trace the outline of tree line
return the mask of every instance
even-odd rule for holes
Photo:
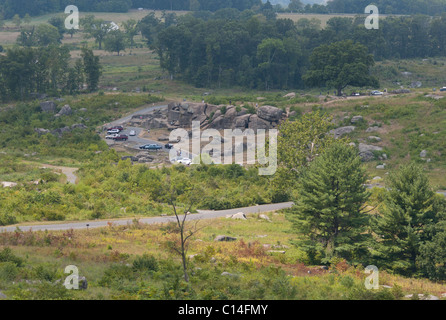
[[[46,94],[59,95],[60,93],[71,94],[75,94],[84,91],[94,91],[97,89],[101,72],[101,66],[99,62],[99,57],[95,56],[90,48],[82,48],[81,58],[72,62],[69,50],[66,46],[51,45],[43,47],[16,47],[9,49],[5,55],[0,57],[0,96],[2,101],[17,99],[23,100],[28,99],[35,94]]]
[[[185,80],[199,87],[239,86],[253,88],[272,89],[302,88],[313,83],[304,81],[304,75],[317,61],[311,57],[317,47],[350,40],[367,48],[368,53],[373,54],[373,60],[419,58],[445,56],[446,37],[443,31],[446,26],[446,15],[433,18],[421,15],[398,17],[389,17],[380,20],[379,29],[369,30],[364,26],[365,16],[355,18],[335,17],[329,19],[325,28],[321,28],[319,20],[302,18],[295,23],[289,19],[278,19],[268,11],[261,15],[249,10],[241,12],[233,9],[224,9],[213,13],[196,13],[176,18],[174,23],[167,24],[154,17],[141,20],[142,34],[159,55],[161,66],[170,73],[171,77]],[[366,75],[369,70],[362,68]],[[365,65],[373,66],[373,61]]]
[[[17,14],[22,18],[27,14],[34,16],[57,12],[64,12],[65,7],[69,5],[74,5],[78,7],[81,12],[127,12],[131,9],[135,9],[140,8],[156,10],[189,10],[193,11],[202,10],[215,11],[224,8],[233,8],[244,11],[243,10],[261,6],[261,0],[35,0],[31,1],[27,0],[0,0],[0,12],[7,20]]]

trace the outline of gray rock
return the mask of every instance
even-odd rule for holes
[[[422,150],[420,153],[420,157],[423,158],[425,158],[427,155],[427,150]]]
[[[361,157],[362,161],[370,161],[376,158],[374,154],[373,151],[382,151],[382,148],[378,146],[369,145],[362,143],[360,143],[358,148],[359,150],[359,156]]]
[[[221,275],[222,276],[237,277],[239,276],[237,274],[233,274],[228,272],[222,272]]]
[[[247,220],[247,219],[246,215],[242,212],[239,212],[235,214],[230,216],[230,218],[235,219],[243,220]]]
[[[373,126],[366,129],[366,131],[367,133],[379,131],[379,127],[375,126]]]
[[[39,136],[45,134],[49,133],[51,132],[47,129],[41,128],[35,128],[34,131],[38,133]]]
[[[41,110],[44,112],[54,113],[56,110],[56,104],[52,101],[45,101],[40,103]]]
[[[370,136],[366,139],[373,141],[379,142],[383,140],[379,137],[375,136]]]
[[[267,121],[263,119],[262,119],[257,115],[251,115],[249,118],[249,122],[248,127],[253,130],[256,131],[260,129],[267,129],[270,127],[270,123]]]
[[[378,165],[377,164],[376,169],[385,169],[385,164],[381,164],[383,165]]]
[[[216,241],[233,241],[237,240],[237,238],[224,235],[219,235],[213,240]]]
[[[72,114],[73,112],[70,106],[68,105],[64,105],[58,113],[57,115],[61,116],[66,115],[67,115],[67,116]]]
[[[419,81],[414,81],[416,82],[412,82],[410,86],[412,88],[420,88],[422,85],[423,84]]]
[[[353,126],[347,126],[343,127],[340,127],[336,129],[330,130],[330,134],[334,136],[335,140],[336,139],[342,136],[342,135],[350,133],[355,130],[355,127]]]
[[[283,110],[273,106],[260,106],[257,111],[257,115],[262,119],[266,120],[267,121],[278,121],[282,118],[283,112]]]
[[[266,215],[265,214],[261,214],[260,213],[259,218],[265,220],[269,222],[271,222],[270,218]]]
[[[363,121],[363,117],[359,115],[357,116],[351,117],[353,118],[349,121],[353,124],[361,121]]]

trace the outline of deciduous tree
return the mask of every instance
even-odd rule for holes
[[[304,76],[304,81],[310,86],[319,86],[334,87],[337,91],[337,95],[341,97],[343,88],[349,85],[361,87],[364,86],[370,86],[374,87],[378,86],[378,80],[374,77],[370,75],[370,67],[374,65],[374,60],[372,55],[368,53],[367,48],[360,44],[356,44],[349,40],[336,42],[331,44],[325,44],[318,47],[314,50],[310,57],[311,67]]]

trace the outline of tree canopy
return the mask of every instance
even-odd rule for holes
[[[311,86],[319,86],[334,87],[337,91],[337,95],[342,95],[342,90],[349,85],[360,87],[367,86],[377,87],[379,85],[377,79],[370,75],[370,67],[374,65],[374,60],[372,55],[368,53],[367,48],[360,44],[355,44],[350,40],[336,42],[329,45],[322,45],[314,50],[310,58],[311,66],[309,71],[304,77],[305,82]]]

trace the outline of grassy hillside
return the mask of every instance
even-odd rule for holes
[[[367,275],[362,267],[351,267],[341,260],[328,269],[304,265],[301,252],[288,242],[293,236],[289,231],[291,226],[281,213],[270,213],[270,223],[256,215],[249,215],[246,221],[223,218],[199,223],[204,228],[191,239],[188,255],[191,281],[187,283],[183,281],[178,255],[170,249],[177,238],[171,225],[149,226],[140,225],[136,219],[131,225],[121,227],[110,225],[105,228],[80,231],[0,234],[0,246],[13,249],[12,254],[6,255],[0,247],[0,253],[6,262],[0,263],[0,289],[8,297],[18,299],[65,299],[182,300],[197,299],[201,300],[228,299],[334,300],[405,299],[418,299],[418,294],[441,296],[446,290],[444,285],[424,280],[410,279],[392,275],[382,270],[379,274],[380,290],[366,290],[363,284]],[[65,276],[63,271],[67,265],[76,265],[80,276],[88,279],[88,290],[66,290],[62,285]],[[238,238],[233,242],[215,242],[214,237],[223,234]]]
[[[446,299],[445,283],[397,276],[380,269],[380,290],[371,291],[364,288],[365,273],[362,266],[351,266],[341,259],[327,268],[310,265],[302,251],[293,245],[294,234],[284,212],[268,213],[269,222],[256,215],[249,216],[247,221],[222,218],[200,223],[201,230],[192,238],[188,252],[191,276],[189,285],[183,281],[179,256],[171,248],[178,240],[178,235],[172,225],[145,226],[139,223],[137,218],[172,213],[172,209],[163,202],[160,185],[166,174],[174,172],[194,184],[203,186],[200,202],[193,209],[222,209],[271,202],[270,180],[258,176],[255,170],[242,170],[237,166],[192,167],[162,168],[120,161],[120,157],[131,153],[124,148],[110,149],[97,133],[101,126],[135,109],[169,100],[205,101],[213,104],[258,105],[272,105],[294,113],[295,120],[308,111],[321,110],[333,117],[333,128],[350,125],[353,116],[362,116],[348,138],[357,145],[364,143],[382,147],[387,159],[364,162],[371,182],[385,185],[387,173],[412,160],[423,165],[436,190],[446,189],[446,93],[437,90],[446,84],[446,59],[378,61],[372,72],[380,79],[382,90],[409,89],[411,93],[337,98],[320,89],[298,90],[294,99],[284,97],[289,91],[254,91],[239,89],[196,88],[187,83],[171,79],[160,69],[158,57],[144,46],[141,37],[136,37],[137,47],[125,51],[122,56],[95,50],[104,68],[99,93],[63,98],[57,105],[71,104],[73,115],[60,118],[40,112],[38,102],[23,104],[16,102],[0,106],[3,139],[0,143],[0,180],[23,184],[17,188],[0,188],[0,225],[28,222],[43,223],[50,221],[98,219],[135,218],[133,223],[121,228],[110,223],[107,228],[79,231],[23,233],[19,228],[14,233],[0,233],[0,291],[10,299],[320,299],[411,299],[405,295],[430,294]],[[68,291],[62,287],[65,266],[75,264],[90,283],[88,290]],[[34,128],[58,129],[78,123],[86,124],[87,130],[71,132],[60,138],[49,136],[40,137]],[[77,58],[84,43],[94,48],[94,42],[76,34],[73,38],[66,36],[62,42],[70,45],[73,59]],[[95,13],[96,17],[117,22],[142,18],[147,12],[132,11],[128,14]],[[77,184],[68,184],[63,172],[46,164],[79,169]],[[14,45],[17,32],[11,29],[0,33],[0,43],[6,47]],[[323,26],[330,15],[292,15],[293,20],[303,17],[321,19]],[[214,237],[221,234],[237,237],[235,242],[215,242]],[[51,15],[33,19],[32,25],[46,21]],[[375,189],[370,202],[380,198],[379,190]],[[365,92],[367,88],[347,88],[346,93],[359,90]],[[424,150],[428,153],[424,158],[419,155]],[[385,169],[376,169],[384,163]]]

